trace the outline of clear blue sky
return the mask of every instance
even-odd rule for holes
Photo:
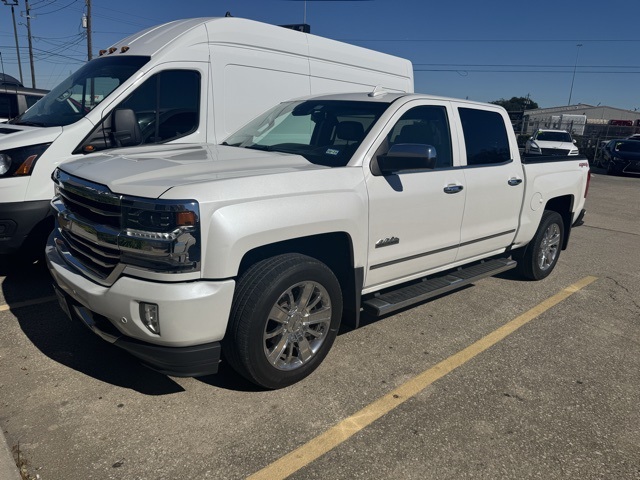
[[[474,1],[384,0],[339,1],[307,0],[306,14],[313,33],[407,58],[414,63],[416,91],[482,101],[530,95],[542,107],[567,105],[574,68],[578,55],[572,103],[599,104],[640,111],[640,0],[578,1],[565,0],[528,2],[497,0]],[[233,15],[275,24],[302,23],[305,1],[295,0],[92,0],[94,53],[123,37],[149,26],[180,18],[223,15],[229,10]],[[80,23],[86,0],[31,0],[35,59],[36,85],[41,88],[51,88],[79,67],[86,58],[86,40]],[[0,47],[5,73],[19,77],[10,8],[0,3]],[[19,14],[26,8],[23,0],[16,9],[25,86],[31,86],[25,21]]]

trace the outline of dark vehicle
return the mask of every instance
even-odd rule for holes
[[[27,88],[20,86],[8,86],[5,84],[0,85],[0,123],[16,117],[28,109],[47,93],[47,90]]]
[[[623,139],[621,140],[612,140],[607,143],[603,150],[602,155],[599,159],[599,166],[606,169],[608,174],[612,175],[621,174],[625,174],[640,175],[640,141],[634,140]]]

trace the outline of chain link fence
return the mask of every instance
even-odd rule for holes
[[[640,120],[630,121],[615,121],[592,123],[593,121],[587,120],[587,123],[577,122],[555,123],[551,126],[548,121],[538,121],[528,122],[516,121],[512,118],[514,131],[517,135],[519,148],[524,148],[526,141],[531,137],[532,133],[525,132],[534,132],[540,129],[552,129],[565,130],[571,133],[575,140],[581,154],[586,156],[592,163],[601,153],[601,149],[609,140],[630,138],[630,136],[640,134]]]

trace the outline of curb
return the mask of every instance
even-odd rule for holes
[[[20,480],[21,476],[20,475],[12,454],[8,445],[2,429],[0,429],[0,478],[8,480]]]

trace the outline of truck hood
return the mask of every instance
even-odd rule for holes
[[[53,142],[62,132],[63,128],[59,126],[53,127],[37,127],[8,124],[0,124],[0,150],[4,150],[19,147]]]
[[[80,159],[62,164],[60,168],[69,174],[106,186],[114,193],[150,198],[158,198],[171,187],[226,179],[298,171],[330,168],[309,163],[303,156],[273,152],[267,152],[235,147],[199,144],[183,145],[164,145],[151,146],[112,150],[108,153],[88,155]]]

